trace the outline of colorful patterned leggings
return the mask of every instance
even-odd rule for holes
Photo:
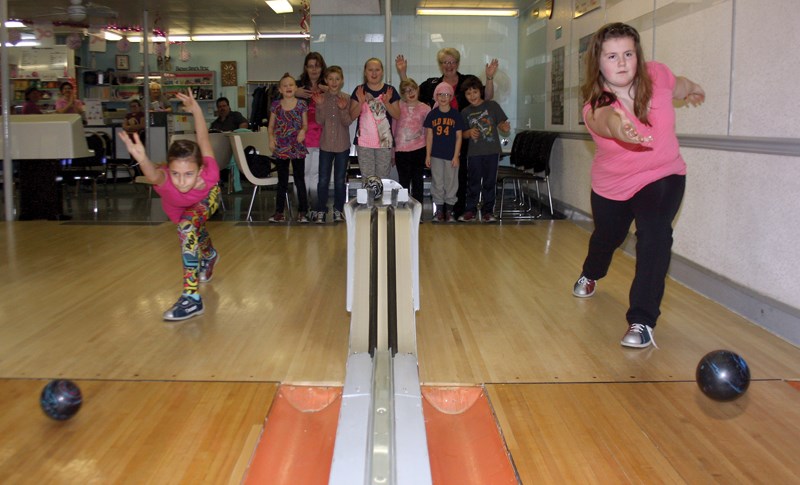
[[[211,190],[207,198],[184,211],[177,225],[177,229],[181,247],[184,274],[183,279],[183,294],[196,294],[198,290],[198,276],[200,259],[208,259],[213,254],[214,250],[209,234],[206,227],[206,222],[214,213],[218,207],[219,187],[215,186]]]

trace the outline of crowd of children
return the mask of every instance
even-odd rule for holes
[[[448,81],[436,84],[431,107],[420,100],[420,87],[412,78],[404,77],[399,90],[384,82],[384,67],[381,60],[371,57],[363,67],[363,83],[357,86],[349,97],[341,92],[345,76],[339,66],[325,67],[312,90],[299,88],[294,78],[287,73],[281,79],[279,88],[282,98],[271,103],[269,124],[270,145],[277,165],[279,182],[276,197],[276,209],[269,222],[283,222],[290,163],[293,170],[298,202],[297,223],[325,223],[328,211],[329,185],[332,171],[334,183],[333,222],[343,222],[347,171],[350,149],[349,126],[356,121],[355,137],[360,171],[364,179],[370,176],[389,178],[392,166],[396,167],[400,184],[417,200],[422,200],[425,168],[431,171],[431,194],[434,205],[433,222],[477,221],[479,201],[483,222],[495,222],[494,211],[496,175],[501,153],[501,137],[510,133],[510,125],[506,115],[496,102],[484,99],[484,86],[478,78],[470,76],[461,84],[459,94]],[[308,180],[307,135],[311,125],[318,126],[317,144],[319,152],[316,187],[305,187]],[[454,212],[459,184],[460,166],[465,159],[468,166],[466,185],[465,209],[460,215]],[[468,105],[459,112],[456,94],[466,98]],[[316,55],[312,60],[326,66],[320,56]],[[308,193],[316,195],[309,205]]]

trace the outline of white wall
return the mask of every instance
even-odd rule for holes
[[[567,53],[567,94],[564,125],[550,125],[550,69],[544,75],[547,88],[546,112],[536,128],[585,134],[585,128],[578,124],[577,41],[609,21],[629,22],[640,31],[647,58],[666,63],[675,72],[702,84],[708,96],[705,104],[698,108],[677,107],[677,130],[679,134],[798,139],[800,135],[800,97],[796,93],[800,64],[794,61],[800,42],[800,10],[795,0],[711,0],[687,2],[672,1],[605,0],[604,7],[573,20],[570,2],[557,2],[553,18],[548,21],[520,20],[520,43],[525,42],[527,32],[545,22],[548,36],[539,53],[549,60],[553,49],[565,45]],[[800,224],[794,223],[800,210],[800,159],[796,157],[684,147],[681,152],[688,165],[687,192],[676,224],[674,253],[722,278],[782,304],[800,314],[800,296],[796,273],[800,267],[796,241],[800,240]],[[560,202],[589,214],[590,168],[594,147],[590,141],[561,137],[553,150],[553,193]],[[800,342],[800,328],[794,328],[788,338]],[[527,90],[527,82],[521,81],[520,92]],[[561,39],[556,39],[556,28],[561,27]]]

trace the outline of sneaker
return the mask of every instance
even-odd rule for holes
[[[324,224],[325,222],[325,218],[326,214],[325,212],[317,211],[319,212],[315,212],[314,222],[318,224]]]
[[[305,212],[302,212],[298,214],[297,218],[297,222],[300,223],[307,223],[310,221],[309,220]]]
[[[317,216],[318,212],[316,211],[312,210],[307,213],[307,218],[309,222],[313,222],[316,221]]]
[[[596,281],[588,278],[582,275],[577,281],[574,285],[573,290],[573,294],[575,297],[584,298],[591,297],[595,291]]]
[[[285,219],[283,213],[281,213],[275,212],[268,220],[269,222],[276,223],[280,223],[285,222]]]
[[[177,302],[168,310],[163,315],[163,319],[170,321],[178,321],[187,319],[204,313],[203,303],[201,299],[195,300],[193,297],[185,295],[181,295]]]
[[[482,222],[487,223],[493,223],[497,221],[497,220],[493,214],[494,213],[488,212],[482,215]]]
[[[475,221],[476,217],[475,213],[471,211],[467,211],[458,218],[459,221],[464,222],[470,222]]]
[[[620,342],[622,346],[636,348],[644,348],[650,346],[651,344],[657,348],[653,334],[653,328],[644,324],[632,323],[634,324],[629,324],[629,328],[623,337]]]
[[[440,210],[437,210],[434,215],[432,219],[432,222],[437,223],[444,222],[445,220],[445,215],[444,211]]]
[[[200,264],[199,275],[199,283],[205,283],[210,282],[213,276],[213,271],[216,263],[219,259],[219,254],[215,249],[213,255],[210,259],[202,259]]]
[[[447,211],[446,216],[447,219],[446,219],[448,223],[455,223],[456,221],[456,219],[452,211]]]
[[[344,213],[338,210],[334,210],[333,213],[333,221],[336,222],[345,222],[345,220]]]

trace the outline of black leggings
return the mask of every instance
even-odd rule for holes
[[[629,306],[626,316],[628,323],[639,323],[655,327],[665,286],[665,280],[671,259],[672,233],[672,223],[679,209],[685,189],[685,175],[671,175],[656,181],[642,188],[629,200],[617,201],[604,198],[592,191],[591,202],[595,228],[590,239],[588,254],[583,266],[583,276],[596,280],[606,276],[615,250],[623,243],[628,234],[631,222],[636,221],[636,256],[635,275],[630,289]]]

